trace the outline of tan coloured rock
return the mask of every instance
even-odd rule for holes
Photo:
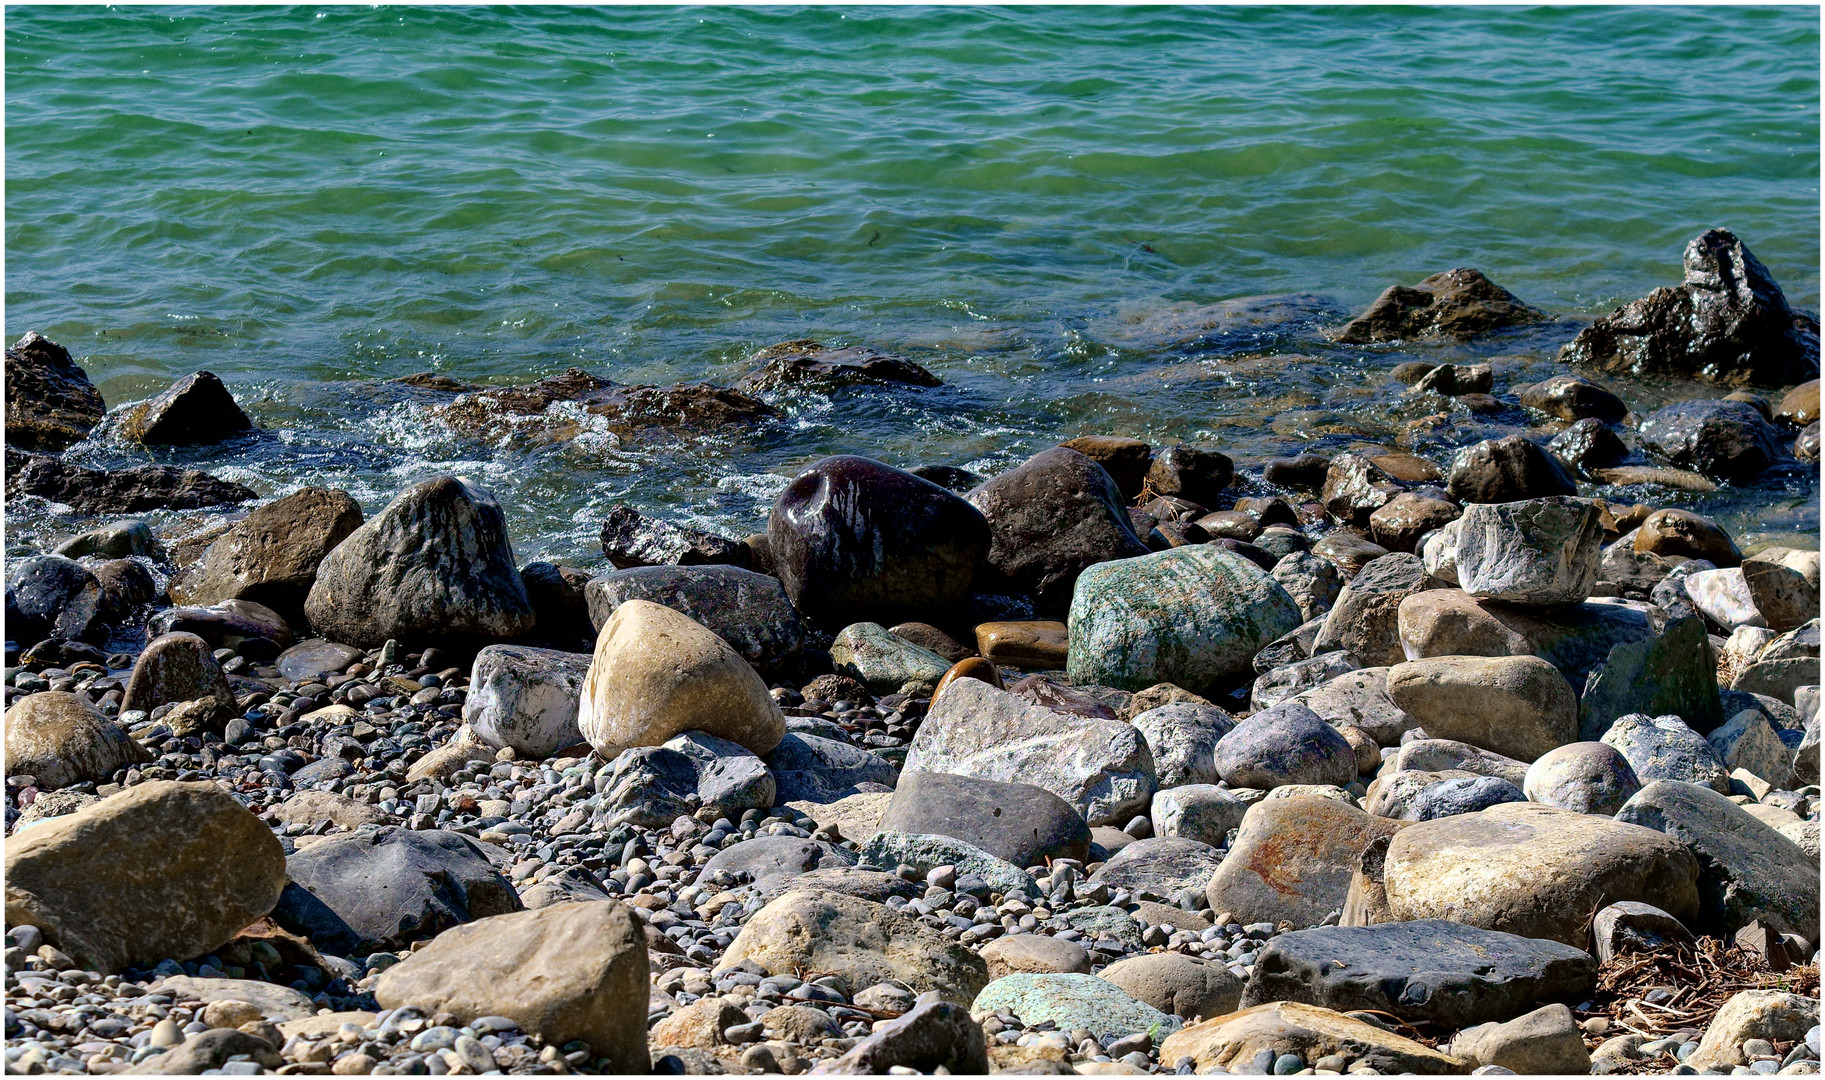
[[[1820,616],[1820,552],[1774,546],[1760,551],[1742,562],[1742,570],[1752,602],[1772,630],[1778,633],[1788,631]]]
[[[1026,669],[1065,669],[1068,653],[1068,630],[1063,621],[1036,620],[980,623],[975,629],[977,648],[981,656],[997,664]]]
[[[1264,800],[1249,807],[1230,852],[1211,879],[1205,891],[1212,910],[1232,913],[1239,922],[1289,923],[1296,929],[1320,925],[1331,912],[1343,909],[1354,870],[1362,851],[1377,837],[1400,831],[1406,823],[1371,817],[1348,803],[1320,796],[1304,795],[1291,798]]]
[[[1272,1050],[1276,1055],[1294,1053],[1307,1062],[1337,1053],[1382,1073],[1459,1074],[1470,1071],[1463,1062],[1409,1039],[1329,1009],[1293,1002],[1274,1002],[1209,1020],[1171,1034],[1160,1047],[1160,1058],[1173,1061],[1190,1056],[1200,1074],[1217,1065],[1237,1072],[1263,1050]]]
[[[995,939],[982,947],[980,954],[987,965],[988,975],[991,980],[1018,973],[1090,973],[1091,961],[1086,948],[1074,942],[1044,935],[1014,934]]]
[[[106,718],[84,698],[68,691],[43,691],[19,699],[5,714],[5,767],[7,776],[32,775],[43,792],[87,781],[105,783],[121,767],[150,762],[153,757],[117,723]]]
[[[1687,922],[1698,914],[1698,862],[1685,845],[1653,830],[1600,817],[1526,803],[1505,803],[1477,812],[1415,823],[1393,837],[1383,870],[1389,910],[1397,921],[1439,917],[1479,927],[1586,947],[1591,919],[1601,908],[1626,899],[1650,903]]]
[[[1163,1012],[1189,1020],[1196,1020],[1222,1016],[1237,1011],[1245,982],[1224,965],[1194,958],[1181,953],[1164,952],[1128,957],[1111,964],[1099,973],[1099,977],[1120,987],[1132,997]]]
[[[631,600],[620,605],[602,627],[584,684],[578,715],[579,729],[600,755],[609,760],[630,747],[661,745],[678,733],[695,729],[730,740],[761,756],[773,750],[785,736],[785,719],[763,680],[733,648],[694,619],[649,601]]]
[[[259,507],[231,527],[206,550],[199,566],[174,586],[174,598],[184,603],[207,605],[230,599],[249,600],[283,609],[300,608],[316,579],[319,564],[364,521],[360,505],[344,491],[318,487],[308,487]]]
[[[1395,665],[1388,673],[1387,684],[1389,698],[1431,736],[1459,740],[1527,763],[1578,738],[1578,701],[1572,687],[1553,665],[1535,656],[1487,657],[1447,655]]]
[[[226,943],[239,931],[272,910],[287,879],[284,850],[264,823],[216,784],[149,781],[109,797],[78,812],[48,821],[10,838],[6,846],[5,920],[8,925],[31,924],[43,931],[47,940],[89,969],[115,974],[129,966],[149,967],[167,958],[201,956]]]
[[[750,1019],[731,999],[724,997],[706,997],[680,1009],[655,1024],[648,1032],[649,1043],[656,1047],[689,1047],[710,1050],[731,1045],[725,1034],[728,1027],[747,1023]]]
[[[1669,508],[1655,511],[1646,517],[1634,534],[1633,547],[1637,552],[1677,558],[1707,560],[1720,567],[1736,566],[1741,562],[1742,555],[1731,536],[1712,519],[1683,509]]]
[[[1552,1004],[1506,1022],[1486,1023],[1462,1030],[1449,1044],[1449,1052],[1472,1066],[1498,1065],[1520,1075],[1584,1075],[1590,1070],[1591,1058],[1582,1041],[1582,1030],[1565,1004]]]
[[[497,750],[487,745],[465,723],[456,730],[445,744],[423,755],[408,769],[405,779],[408,784],[424,779],[446,780],[467,763],[495,760]]]
[[[383,1008],[418,1007],[427,1013],[449,1012],[465,1023],[483,1016],[500,1014],[516,1021],[522,1029],[556,1045],[582,1039],[596,1056],[608,1058],[607,1072],[648,1072],[646,1013],[649,965],[642,928],[630,909],[614,900],[573,902],[486,918],[450,928],[381,975],[374,993]]]
[[[1770,1041],[1793,1042],[1804,1040],[1808,1029],[1820,1023],[1820,1002],[1818,998],[1772,990],[1746,990],[1733,995],[1718,1011],[1700,1042],[1699,1048],[1687,1061],[1694,1069],[1727,1071],[1734,1066],[1748,1064],[1741,1047],[1744,1041],[1754,1038]]]
[[[393,823],[392,817],[379,808],[336,793],[318,790],[301,790],[272,809],[281,822],[313,825],[326,821],[347,829],[355,829],[364,825]]]

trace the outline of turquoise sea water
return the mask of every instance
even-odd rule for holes
[[[150,456],[200,465],[273,495],[313,482],[349,487],[373,510],[402,484],[443,468],[474,475],[506,504],[519,556],[599,560],[593,535],[606,505],[619,500],[736,531],[756,528],[784,477],[829,451],[996,469],[1070,435],[1097,431],[1218,444],[1246,462],[1306,442],[1331,451],[1361,440],[1400,444],[1442,460],[1452,444],[1524,426],[1521,415],[1410,426],[1438,408],[1390,392],[1384,372],[1404,359],[1504,355],[1502,390],[1539,377],[1581,322],[1677,277],[1684,242],[1713,224],[1741,234],[1799,305],[1817,310],[1819,290],[1819,13],[1809,8],[220,8],[25,8],[6,11],[6,328],[9,339],[33,328],[71,347],[114,407],[202,367],[219,373],[271,435],[231,446]],[[800,336],[894,350],[939,373],[945,388],[772,396],[788,419],[739,435],[626,439],[601,431],[557,444],[466,439],[367,382],[430,369],[477,382],[517,383],[579,365],[621,382],[738,381],[753,349]],[[1307,291],[1327,298],[1339,322],[1390,284],[1471,265],[1565,322],[1467,347],[1336,348],[1307,328],[1186,345],[1159,327],[1189,306],[1260,294]],[[1696,502],[1748,531],[1817,530],[1817,481],[1802,476]],[[1637,406],[1719,390],[1628,381],[1618,386]],[[15,503],[9,542],[58,532],[58,518]],[[147,453],[97,439],[73,452],[90,463],[124,464]]]

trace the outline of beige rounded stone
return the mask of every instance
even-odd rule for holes
[[[1168,1062],[1191,1056],[1199,1074],[1217,1065],[1237,1072],[1263,1050],[1296,1054],[1308,1062],[1337,1053],[1384,1074],[1461,1074],[1470,1071],[1463,1062],[1419,1043],[1365,1022],[1325,1008],[1293,1002],[1273,1002],[1212,1019],[1169,1035],[1160,1047],[1159,1056]]]
[[[1320,925],[1332,910],[1342,909],[1358,859],[1372,840],[1404,828],[1406,823],[1372,817],[1347,802],[1320,796],[1302,795],[1283,799],[1265,799],[1248,808],[1232,849],[1210,880],[1205,893],[1212,910],[1231,912],[1239,922],[1285,922],[1297,929]]]
[[[1578,701],[1572,688],[1555,666],[1535,656],[1486,657],[1474,656],[1444,656],[1398,664],[1389,671],[1387,683],[1389,698],[1432,736],[1461,741],[1526,762],[1578,738]]]
[[[5,755],[6,775],[32,775],[41,790],[54,790],[86,781],[105,783],[118,768],[152,761],[152,755],[115,722],[106,718],[83,697],[70,692],[46,691],[25,696],[5,712]]]
[[[661,745],[678,733],[695,729],[729,740],[759,755],[772,751],[785,736],[785,719],[761,678],[735,650],[710,630],[681,613],[648,601],[631,600],[621,604],[601,628],[583,689],[577,722],[586,739],[603,758],[611,759],[629,747]]]
[[[1730,1067],[1747,1064],[1742,1048],[1742,1042],[1753,1038],[1794,1043],[1805,1039],[1808,1029],[1820,1023],[1820,1002],[1818,998],[1772,990],[1747,990],[1736,994],[1718,1011],[1700,1042],[1699,1049],[1686,1061],[1696,1069],[1728,1071]]]
[[[1098,976],[1120,987],[1134,998],[1164,1012],[1189,1020],[1205,1019],[1229,1014],[1239,1008],[1244,982],[1224,965],[1198,959],[1179,953],[1166,952],[1125,958],[1105,968]]]
[[[987,966],[990,980],[1017,973],[1090,973],[1091,963],[1087,950],[1077,943],[1043,935],[1018,934],[998,938],[982,947],[980,953]]]

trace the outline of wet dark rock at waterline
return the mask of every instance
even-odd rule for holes
[[[816,340],[802,339],[778,344],[758,352],[750,359],[759,366],[741,381],[743,386],[755,390],[770,390],[803,385],[824,388],[861,384],[895,384],[922,387],[941,386],[943,381],[919,364],[863,346],[828,348]]]
[[[1473,268],[1458,268],[1429,276],[1416,286],[1390,286],[1367,310],[1340,330],[1336,338],[1339,343],[1356,344],[1425,338],[1465,339],[1493,330],[1547,320],[1545,313],[1529,306]]]
[[[20,454],[8,448],[6,459],[7,499],[20,495],[33,495],[67,505],[81,514],[133,514],[158,509],[187,510],[234,505],[257,497],[251,489],[197,470],[149,464],[121,470],[90,469],[46,455]]]
[[[82,440],[106,413],[102,396],[64,347],[34,332],[28,332],[4,352],[4,386],[7,405],[5,442],[29,450],[56,451]]]

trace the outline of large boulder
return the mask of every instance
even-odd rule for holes
[[[539,761],[585,740],[578,723],[579,698],[592,660],[591,655],[509,645],[491,645],[476,654],[463,711],[464,720],[485,743],[496,748],[510,747],[520,756]]]
[[[315,581],[322,561],[364,522],[361,507],[344,491],[319,487],[308,487],[254,509],[207,548],[197,568],[173,583],[174,597],[186,603],[206,606],[232,599],[253,601],[285,612],[301,609]]]
[[[1611,746],[1598,742],[1585,741],[1569,743],[1544,753],[1529,766],[1523,784],[1523,790],[1528,800],[1544,805],[1589,814],[1613,816],[1642,786],[1625,757]]]
[[[1808,1048],[1816,1055],[1817,1035],[1820,1019],[1820,1000],[1817,994],[1795,994],[1776,989],[1756,989],[1737,992],[1715,1014],[1696,1050],[1687,1060],[1695,1070],[1726,1072],[1749,1063],[1742,1045],[1750,1039],[1788,1043],[1812,1043]]]
[[[817,624],[834,630],[858,621],[876,621],[886,625],[909,620],[942,619],[967,599],[975,575],[991,545],[989,525],[976,508],[935,484],[868,458],[841,455],[822,459],[794,479],[774,504],[767,531],[768,545],[778,575],[797,610]]]
[[[675,610],[645,601],[633,600],[621,604],[602,628],[584,683],[577,721],[582,735],[605,760],[630,747],[659,745],[680,732],[696,729],[737,743],[760,755],[772,751],[785,735],[785,719],[760,676],[725,641],[700,624]]]
[[[1338,332],[1336,341],[1352,344],[1417,339],[1465,340],[1490,331],[1547,320],[1548,315],[1526,304],[1473,268],[1456,268],[1428,276],[1415,286],[1390,285],[1367,309]]]
[[[1094,1038],[1110,1042],[1137,1033],[1164,1033],[1178,1029],[1180,1020],[1136,999],[1116,984],[1084,973],[1018,973],[1004,976],[987,985],[971,1007],[978,1013],[1010,1010],[1028,1025],[1052,1022],[1058,1031],[1089,1030]]]
[[[383,972],[373,991],[383,1009],[417,1008],[427,1016],[446,1012],[465,1025],[485,1017],[504,1016],[553,1046],[581,1039],[612,1073],[645,1073],[650,1067],[646,1036],[646,1007],[649,964],[642,925],[629,908],[612,900],[561,903],[536,910],[495,916],[453,928]]]
[[[1463,510],[1456,549],[1456,566],[1459,586],[1476,598],[1539,606],[1583,603],[1597,580],[1602,528],[1595,504],[1562,496],[1501,504],[1474,504]]]
[[[865,785],[877,785],[866,790],[881,791],[883,787],[892,788],[897,782],[898,770],[882,756],[846,741],[796,731],[787,733],[764,759],[777,784],[776,803],[803,802],[826,804],[860,793]]]
[[[7,636],[25,645],[50,636],[60,640],[101,640],[106,630],[103,618],[106,603],[101,583],[94,574],[73,559],[58,555],[40,555],[20,561],[9,578],[6,595]]]
[[[156,613],[147,623],[147,636],[153,638],[179,632],[197,635],[214,648],[231,648],[250,659],[274,659],[295,644],[295,636],[283,615],[255,601],[230,599],[207,607],[185,606],[166,608]],[[126,566],[138,567],[138,563],[126,562]]]
[[[1753,405],[1738,401],[1705,399],[1682,402],[1663,407],[1643,419],[1638,432],[1643,450],[1674,465],[1692,470],[1714,480],[1747,481],[1755,479],[1781,456],[1779,433]]]
[[[1340,650],[1359,668],[1398,664],[1403,658],[1398,630],[1398,611],[1408,597],[1424,591],[1433,583],[1419,558],[1406,552],[1379,557],[1368,564],[1341,590],[1312,646],[1315,655]]]
[[[1249,805],[1227,788],[1205,783],[1190,783],[1163,789],[1155,793],[1148,816],[1157,837],[1195,840],[1213,847],[1227,846],[1229,832],[1239,827]]]
[[[196,445],[216,443],[253,430],[254,426],[218,376],[209,371],[199,371],[181,379],[156,396],[123,409],[119,415],[119,432],[125,439],[147,445]]]
[[[1721,794],[1693,784],[1661,779],[1646,785],[1616,814],[1616,820],[1654,829],[1689,847],[1699,861],[1699,913],[1695,929],[1727,935],[1758,919],[1817,944],[1819,937],[1820,881],[1818,865],[1798,845]]]
[[[1544,1006],[1506,1022],[1490,1022],[1460,1031],[1448,1045],[1449,1052],[1475,1067],[1494,1066],[1522,1075],[1584,1075],[1591,1071],[1591,1055],[1583,1043],[1584,1031],[1569,1009],[1563,1003]]]
[[[787,892],[750,916],[722,959],[726,965],[749,959],[773,975],[816,971],[837,974],[854,987],[865,987],[892,979],[919,993],[935,990],[942,999],[968,1005],[988,983],[987,964],[976,953],[916,920],[911,914],[894,911],[883,904],[820,889],[800,889]]]
[[[1650,717],[1644,714],[1631,714],[1620,718],[1604,733],[1600,741],[1619,751],[1628,761],[1636,776],[1645,784],[1655,780],[1668,779],[1707,786],[1721,793],[1730,791],[1729,773],[1709,742],[1677,716],[1669,715]]]
[[[460,477],[444,475],[415,484],[398,495],[381,513],[355,530],[321,562],[303,609],[320,636],[367,648],[382,646],[388,639],[412,642],[461,638],[494,640],[517,637],[533,629],[534,614],[514,559],[503,514],[493,496]]]
[[[1075,450],[1061,446],[1047,450],[976,488],[967,497],[988,522],[992,541],[986,562],[1001,580],[993,591],[1009,591],[1034,597],[1036,610],[1043,614],[1064,613],[1070,605],[1075,584],[1084,569],[1097,563],[1146,555],[1149,549],[1134,532],[1117,485],[1101,465]]]
[[[1259,1057],[1293,1055],[1310,1063],[1335,1054],[1384,1074],[1462,1074],[1469,1071],[1461,1061],[1383,1027],[1332,1010],[1295,1002],[1275,1002],[1216,1017],[1172,1034],[1159,1046],[1161,1058],[1176,1061],[1189,1056],[1198,1072],[1207,1073],[1217,1066],[1232,1072],[1245,1072]]]
[[[127,682],[122,703],[122,710],[151,710],[163,704],[187,702],[207,698],[212,699],[218,704],[218,713],[223,719],[236,705],[233,693],[209,644],[196,635],[184,632],[173,632],[158,637],[148,644],[137,659]]]
[[[1724,229],[1709,229],[1689,243],[1684,252],[1684,280],[1678,287],[1657,289],[1593,323],[1562,349],[1559,359],[1612,372],[1694,378],[1731,385],[1783,386],[1817,377],[1820,364],[1817,321],[1792,310],[1770,272],[1734,234]]]
[[[1006,783],[987,779],[941,773],[908,771],[902,774],[878,828],[887,831],[952,836],[1018,867],[1041,865],[1050,859],[1070,858],[1086,860],[1091,833],[1081,814],[1056,794],[1028,783]]]
[[[1142,734],[1130,723],[1079,717],[1043,707],[978,680],[964,679],[954,682],[934,703],[911,743],[905,765],[906,772],[933,772],[1036,785],[1064,799],[1091,825],[1122,824],[1146,809],[1157,784],[1153,757]]]
[[[1082,573],[1071,603],[1068,672],[1074,682],[1100,684],[1133,691],[1167,681],[1198,694],[1250,671],[1251,658],[1265,645],[1300,625],[1300,611],[1282,586],[1252,562],[1214,545],[1180,547],[1136,558],[1097,564]]]
[[[1689,616],[1669,619],[1659,634],[1640,640],[1622,642],[1612,647],[1607,658],[1590,672],[1579,700],[1579,738],[1586,741],[1600,740],[1618,718],[1629,714],[1678,715],[1694,730],[1704,735],[1724,721],[1716,677],[1717,657],[1701,620]]]
[[[1698,911],[1698,863],[1686,846],[1656,831],[1595,816],[1522,802],[1500,804],[1476,813],[1452,816],[1411,824],[1392,838],[1381,872],[1391,921],[1442,918],[1484,928],[1583,947],[1591,919],[1599,909],[1624,899],[1650,902],[1685,920]]]
[[[1379,746],[1396,746],[1406,732],[1418,726],[1417,721],[1394,704],[1387,694],[1387,677],[1392,667],[1376,666],[1347,672],[1296,696],[1293,700],[1305,706],[1337,728],[1354,727],[1365,733]]]
[[[103,418],[106,411],[102,396],[66,348],[34,332],[27,332],[13,345],[6,348],[4,358],[4,388],[7,407],[5,443],[34,451],[57,451],[82,440]]]
[[[1297,929],[1321,924],[1334,912],[1340,912],[1349,893],[1354,867],[1372,841],[1406,827],[1404,823],[1370,816],[1347,803],[1313,794],[1260,801],[1248,809],[1233,847],[1210,881],[1205,894],[1212,910],[1232,912],[1240,922],[1288,923]]]
[[[116,722],[106,718],[82,696],[64,691],[42,691],[19,699],[5,714],[5,766],[7,775],[31,775],[41,790],[53,790],[84,782],[106,783],[118,768],[150,762],[153,757]]]
[[[1411,739],[1401,744],[1398,752],[1391,752],[1397,771],[1412,771],[1431,772],[1456,770],[1479,775],[1499,777],[1519,786],[1523,783],[1529,764],[1455,740],[1429,739]]]
[[[1588,603],[1541,609],[1476,599],[1459,589],[1433,589],[1405,598],[1399,607],[1397,623],[1403,654],[1410,660],[1441,656],[1537,656],[1553,664],[1573,687],[1585,686],[1592,670],[1606,661],[1617,644],[1651,640],[1656,634],[1656,621],[1640,607],[1616,603]]]
[[[1541,1001],[1580,1000],[1596,987],[1597,960],[1583,950],[1554,941],[1532,939],[1440,919],[1425,919],[1357,927],[1317,927],[1275,937],[1260,951],[1241,1000],[1244,1008],[1276,1001],[1296,1001],[1341,1011],[1370,1010],[1411,1022],[1424,1021],[1455,1028],[1513,1017]]]
[[[1541,382],[1520,389],[1517,394],[1522,405],[1553,417],[1570,422],[1591,418],[1605,424],[1620,422],[1629,412],[1625,402],[1610,391],[1582,375],[1568,373],[1553,376]]]
[[[289,856],[284,869],[291,879],[272,914],[276,923],[311,940],[320,949],[340,955],[364,955],[375,950],[397,950],[474,919],[521,910],[521,903],[512,885],[498,872],[480,843],[463,834],[441,830],[415,831],[394,827],[332,836]]]
[[[1269,789],[1290,784],[1328,784],[1342,786],[1352,783],[1358,774],[1355,752],[1346,739],[1315,713],[1297,702],[1288,702],[1257,713],[1242,721],[1218,741],[1212,754],[1218,775],[1232,786]]]
[[[778,578],[729,565],[699,565],[695,566],[646,566],[619,570],[591,579],[585,589],[591,623],[598,632],[623,602],[642,600],[668,607],[695,620],[719,636],[762,674],[783,673],[797,666],[809,634]]]
[[[1387,693],[1395,705],[1411,717],[1431,736],[1462,741],[1529,763],[1543,754],[1576,738],[1578,729],[1577,699],[1570,685],[1553,665],[1535,656],[1488,657],[1448,656],[1414,661],[1394,666],[1387,675]]]
[[[1023,869],[963,841],[946,835],[909,833],[883,829],[872,836],[856,852],[858,868],[890,872],[901,866],[911,866],[921,877],[940,865],[951,867],[959,877],[959,891],[968,891],[961,882],[965,879],[976,879],[990,892],[1004,894],[1036,892],[1035,882]]]
[[[84,808],[8,837],[5,855],[5,921],[9,926],[36,925],[50,942],[85,968],[107,973],[208,954],[275,907],[288,873],[280,841],[262,821],[214,783],[147,781]]]

